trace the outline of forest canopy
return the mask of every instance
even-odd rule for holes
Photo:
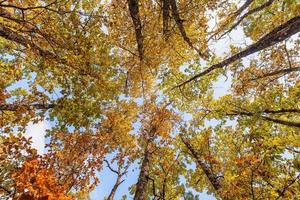
[[[284,199],[293,200],[300,199],[300,4],[297,0],[74,0],[0,0],[0,199],[24,200],[28,199],[53,200],[91,199],[90,193],[108,182],[113,186],[104,193],[97,193],[97,199],[172,200],[197,200],[202,193],[209,193],[213,199],[235,200]],[[27,136],[28,125],[45,122],[50,124],[46,131],[44,153],[39,153],[32,146],[32,138]],[[99,174],[107,169],[111,174],[110,181]],[[39,133],[30,128],[32,136]],[[128,184],[127,179],[135,180],[133,184]],[[137,177],[130,175],[133,168]],[[124,185],[127,190],[119,190]]]

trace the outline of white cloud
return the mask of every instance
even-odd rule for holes
[[[30,122],[26,128],[26,130],[25,137],[30,138],[28,137],[32,137],[32,147],[38,150],[38,154],[42,155],[44,153],[45,145],[45,139],[46,129],[50,128],[49,127],[49,123],[46,121],[42,121],[35,124],[31,123]]]

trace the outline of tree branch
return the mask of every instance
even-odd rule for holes
[[[180,84],[172,88],[173,89],[180,87],[188,83],[193,81],[197,81],[197,79],[206,75],[217,69],[221,69],[226,66],[233,63],[234,62],[247,56],[260,51],[264,49],[274,45],[278,43],[299,32],[300,30],[300,15],[291,19],[285,23],[280,25],[264,36],[261,39],[255,43],[249,46],[244,50],[243,50],[224,60],[223,61],[213,65],[196,75]]]
[[[36,109],[45,110],[53,108],[57,105],[53,104],[41,104],[37,103],[35,104],[18,104],[20,105],[12,104],[0,104],[0,110],[3,111],[16,111],[23,108],[24,109],[29,110]]]
[[[109,163],[106,159],[103,160],[106,162],[107,166],[110,170],[118,175],[119,175],[119,172],[113,169]]]
[[[185,29],[183,25],[183,21],[180,17],[176,3],[176,0],[169,0],[171,5],[173,17],[176,23],[181,35],[184,40],[189,46],[192,49],[196,50],[198,53],[200,57],[207,58],[208,56],[203,54],[199,49],[195,47],[190,39],[187,35]]]
[[[99,77],[95,74],[84,68],[78,68],[69,64],[67,60],[62,58],[53,52],[50,51],[42,48],[38,45],[33,42],[32,40],[28,39],[22,35],[17,33],[9,28],[4,26],[1,22],[0,25],[0,37],[2,37],[10,41],[14,42],[23,46],[26,48],[30,47],[32,49],[36,51],[41,56],[45,58],[57,60],[56,61],[61,64],[66,65],[75,70],[78,70],[80,75],[94,77],[92,78],[98,79]]]
[[[233,30],[235,28],[247,17],[248,17],[248,16],[260,11],[269,6],[274,2],[274,0],[270,0],[264,3],[264,4],[249,11],[239,18],[239,20],[235,23],[225,32],[218,38],[221,38],[222,37]],[[253,0],[248,0],[244,5],[249,1],[250,4]],[[238,12],[240,12],[241,13],[239,9]]]
[[[47,50],[42,49],[42,48],[35,44],[30,40],[23,36],[15,32],[9,28],[5,27],[1,22],[0,25],[0,37],[2,37],[6,39],[17,43],[20,44],[25,47],[29,47],[32,48],[38,52],[42,57],[51,58],[58,60],[61,62],[65,63],[66,62],[61,59],[59,59],[57,55]]]
[[[267,116],[259,116],[262,118],[267,121],[269,121],[280,124],[292,127],[299,127],[300,129],[300,122],[295,122],[287,121],[279,119],[272,118]],[[233,110],[232,113],[228,113],[225,115],[234,115],[232,116],[238,115],[251,116],[255,116],[255,114],[256,113]],[[268,111],[265,113],[284,113],[289,111],[287,110],[283,111]],[[296,109],[297,114],[300,111]]]
[[[157,195],[156,196],[156,191],[155,180],[153,179],[149,176],[147,176],[147,179],[151,180],[152,184],[152,190],[154,197],[154,199]]]
[[[24,7],[20,7],[15,5],[9,4],[1,4],[0,7],[4,7],[13,8],[24,11],[28,10],[41,9],[49,9],[47,8],[55,4],[56,2],[57,4],[57,0],[56,0],[52,2],[47,5],[43,6],[34,6]]]
[[[294,67],[292,68],[288,68],[275,71],[271,72],[267,74],[265,74],[261,76],[251,79],[250,80],[250,81],[254,81],[264,78],[271,76],[276,76],[274,75],[289,73],[297,71],[300,71],[300,67]]]
[[[276,199],[276,200],[279,199],[284,196],[285,191],[292,185],[300,178],[300,175],[299,175],[294,179],[280,191],[279,189],[280,193],[279,191],[279,195]]]
[[[250,4],[255,0],[246,0],[245,3],[233,14],[236,16],[240,15],[244,10],[250,6]]]

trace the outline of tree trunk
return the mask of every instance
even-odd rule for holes
[[[188,149],[189,150],[191,154],[194,158],[199,166],[204,172],[210,182],[215,190],[217,191],[218,190],[222,187],[219,179],[217,175],[212,173],[212,170],[210,170],[206,163],[203,162],[198,154],[194,149],[187,139],[183,137],[180,133],[180,137],[182,141]]]
[[[121,181],[121,177],[122,176],[118,175],[117,179],[107,199],[108,200],[113,200],[116,192],[119,186],[123,181]]]
[[[128,5],[129,9],[133,24],[134,24],[135,33],[137,45],[139,56],[139,57],[142,62],[144,55],[143,41],[142,28],[142,23],[140,18],[139,11],[138,0],[128,0]]]
[[[150,161],[149,159],[150,155],[150,151],[149,153],[147,146],[144,153],[144,156],[141,167],[139,176],[138,181],[136,185],[136,191],[134,196],[134,200],[146,200],[147,198],[147,192],[148,178],[150,166]]]

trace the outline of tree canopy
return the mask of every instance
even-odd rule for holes
[[[300,3],[296,0],[123,0],[100,1],[96,0],[1,0],[0,5],[0,199],[24,200],[28,199],[53,200],[89,199],[89,195],[99,184],[110,180],[102,179],[99,173],[106,168],[112,172],[116,181],[106,197],[99,193],[99,199],[115,200],[120,185],[126,181],[130,167],[136,166],[139,172],[134,185],[128,185],[128,192],[121,198],[139,200],[174,200],[178,199],[199,200],[199,193],[206,191],[217,199],[231,200],[236,199],[285,199],[293,200],[300,199]],[[41,155],[31,146],[32,140],[25,135],[27,124],[47,121],[52,125],[47,129],[45,153]],[[216,88],[218,84],[230,86],[219,95]],[[234,42],[240,37],[243,42]]]

